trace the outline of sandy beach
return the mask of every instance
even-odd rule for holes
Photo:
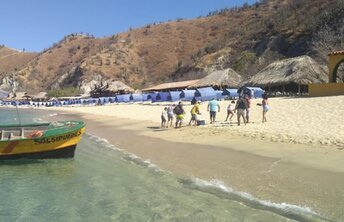
[[[165,104],[135,104],[83,107],[44,108],[50,110],[55,110],[59,115],[52,117],[56,119],[62,119],[75,118],[75,114],[86,121],[88,133],[107,139],[111,143],[127,152],[132,153],[143,159],[149,160],[164,170],[173,172],[177,175],[203,179],[215,183],[223,183],[235,190],[249,193],[260,199],[280,203],[285,203],[308,207],[315,211],[337,220],[344,220],[344,149],[344,96],[335,97],[305,98],[277,98],[269,99],[271,108],[267,116],[268,123],[261,123],[261,107],[256,105],[262,100],[252,100],[251,117],[251,124],[237,126],[235,115],[232,122],[225,122],[226,108],[230,101],[220,101],[221,111],[218,115],[216,123],[210,126],[208,114],[206,110],[207,103],[201,103],[202,118],[206,120],[206,126],[186,126],[179,129],[160,127],[160,114]],[[185,105],[186,114],[184,125],[189,122],[191,105]]]

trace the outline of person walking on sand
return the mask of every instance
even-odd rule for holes
[[[243,119],[244,124],[246,125],[245,111],[247,110],[247,103],[244,97],[240,96],[236,104],[235,110],[237,111],[237,116],[238,126],[240,126],[240,117],[244,118]]]
[[[175,106],[175,104],[172,105],[167,108],[167,128],[168,126],[172,127],[173,124],[174,114],[173,110]]]
[[[200,107],[199,109],[200,103],[198,100],[194,105],[190,112],[191,114],[191,118],[189,124],[190,126],[192,123],[193,121],[195,126],[196,124],[197,126],[197,115],[198,115],[202,114],[200,112]]]
[[[265,122],[267,122],[266,115],[266,114],[270,108],[269,106],[267,94],[265,94],[263,95],[262,106],[263,110],[262,115],[262,120],[263,124]]]
[[[161,114],[161,127],[167,127],[166,123],[167,121],[167,107],[164,107],[164,108]]]
[[[246,123],[249,123],[250,117],[250,113],[251,101],[251,97],[249,95],[245,95],[246,105],[247,103],[246,116]]]
[[[225,122],[229,119],[231,122],[231,120],[234,115],[234,110],[235,106],[234,108],[235,101],[233,99],[229,104],[227,108],[227,116]]]
[[[183,107],[182,102],[178,102],[180,103],[174,108],[174,112],[176,115],[175,129],[176,128],[180,128],[182,124],[184,117],[185,112]]]
[[[211,112],[210,113],[210,124],[214,123],[216,118],[216,113],[217,111],[220,112],[220,106],[217,101],[216,101],[214,97],[208,104],[207,111]]]

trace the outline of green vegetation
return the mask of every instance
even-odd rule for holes
[[[250,52],[244,51],[240,56],[235,62],[233,67],[235,71],[239,72],[243,72],[245,68],[248,64],[252,64],[256,62],[257,58],[256,54],[252,52]]]
[[[67,88],[55,89],[51,90],[47,92],[47,96],[50,97],[66,97],[79,95],[80,93],[79,89],[76,87],[65,87]]]

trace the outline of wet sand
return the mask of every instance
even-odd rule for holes
[[[86,114],[79,113],[77,118],[85,120],[87,125],[86,132],[106,139],[111,143],[127,152],[132,153],[157,165],[162,169],[183,177],[194,177],[214,181],[219,180],[235,190],[249,193],[262,200],[269,200],[276,203],[287,203],[309,208],[336,221],[344,221],[344,160],[344,151],[332,147],[316,145],[297,144],[281,142],[270,142],[266,140],[254,139],[231,134],[225,137],[216,130],[212,131],[205,127],[184,127],[180,129],[162,129],[155,121],[133,120],[109,116]],[[75,119],[75,113],[65,112],[65,114],[52,117],[56,119]]]

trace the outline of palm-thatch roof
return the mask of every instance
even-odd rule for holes
[[[154,86],[147,88],[141,90],[143,91],[159,91],[168,90],[185,89],[189,87],[189,86],[194,84],[200,80],[198,79],[194,80],[182,81],[177,82],[173,82],[165,83]]]
[[[135,91],[134,89],[120,81],[116,81],[112,80],[113,81],[105,81],[105,83],[99,86],[97,86],[89,93],[93,96],[110,96],[115,94],[126,93],[130,93]]]
[[[112,81],[105,87],[108,87],[104,89],[114,92],[122,91],[127,92],[134,92],[135,90],[131,87],[127,85],[120,81]]]
[[[189,88],[195,88],[211,86],[212,87],[221,88],[225,87],[234,88],[238,87],[241,81],[242,81],[242,77],[232,69],[228,68],[227,69],[214,71],[206,76],[195,83],[189,86]]]
[[[299,85],[307,85],[313,83],[323,83],[328,81],[328,76],[326,70],[309,56],[300,56],[275,62],[269,65],[262,70],[245,83],[246,85],[259,86],[278,86],[291,84],[293,83]]]
[[[32,98],[33,97],[27,94],[29,93],[23,92],[16,92],[12,94],[11,98],[17,100],[27,100]]]
[[[338,54],[343,55],[344,54],[344,50],[340,51],[334,51],[329,53],[328,55],[340,55]]]
[[[47,92],[40,92],[32,97],[35,99],[46,99],[47,97]]]

